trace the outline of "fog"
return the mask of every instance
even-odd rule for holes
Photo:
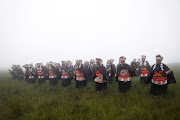
[[[7,69],[13,64],[18,64],[22,65],[28,63],[34,63],[41,62],[45,63],[50,61],[59,62],[63,60],[71,60],[74,65],[76,59],[81,59],[85,61],[98,57],[103,59],[105,65],[107,60],[113,58],[116,65],[119,61],[119,57],[123,55],[127,57],[127,63],[131,62],[133,58],[139,59],[142,55],[146,55],[151,65],[155,62],[155,56],[160,53],[164,58],[163,63],[167,64],[168,63],[180,62],[179,46],[180,44],[179,38],[180,38],[180,0],[101,0],[26,0],[1,0],[0,3],[0,56],[1,54],[0,63],[1,69]]]

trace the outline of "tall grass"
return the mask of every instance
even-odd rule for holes
[[[60,80],[57,86],[50,86],[48,83],[49,81],[42,85],[34,84],[28,84],[26,81],[12,80],[10,75],[3,73],[0,78],[0,120],[73,120],[114,120],[118,119],[123,120],[145,119],[149,120],[160,119],[166,120],[175,119],[177,120],[180,119],[180,87],[179,83],[180,73],[179,66],[171,65],[169,67],[173,70],[178,83],[176,84],[170,84],[168,87],[168,95],[162,96],[155,98],[149,93],[150,89],[150,85],[146,85],[144,86],[140,84],[139,78],[135,77],[132,80],[132,86],[130,91],[124,94],[118,92],[118,85],[115,81],[111,84],[108,84],[108,90],[104,91],[97,94],[95,90],[95,84],[92,82],[88,82],[88,87],[77,91],[75,88],[75,81],[72,81],[72,83],[69,87],[65,88],[61,88],[61,82]]]

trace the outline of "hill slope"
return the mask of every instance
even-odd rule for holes
[[[132,87],[130,91],[126,94],[122,94],[118,92],[118,83],[114,81],[112,84],[108,84],[108,90],[97,94],[95,90],[94,82],[88,82],[88,86],[87,88],[76,91],[75,86],[75,81],[72,81],[72,83],[69,87],[65,89],[61,87],[61,82],[60,80],[57,86],[49,86],[48,81],[43,85],[33,84],[28,84],[24,81],[12,80],[10,75],[4,73],[4,74],[0,79],[0,119],[3,120],[40,120],[63,120],[67,119],[90,120],[95,120],[130,119],[151,119],[149,120],[158,119],[180,119],[179,113],[180,109],[180,79],[180,65],[171,64],[169,66],[174,72],[177,82],[177,84],[170,84],[168,87],[168,93],[166,96],[162,96],[155,98],[149,93],[150,89],[150,85],[142,86],[139,81],[139,78],[135,77],[132,80]]]

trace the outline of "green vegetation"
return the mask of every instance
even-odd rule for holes
[[[168,93],[167,95],[154,98],[149,92],[150,90],[150,85],[142,86],[140,83],[139,78],[135,77],[132,80],[132,87],[130,91],[124,94],[118,92],[118,85],[115,81],[111,84],[108,84],[108,88],[107,91],[100,92],[99,94],[96,93],[94,85],[94,82],[88,82],[88,87],[77,91],[75,88],[75,81],[73,80],[71,85],[67,88],[62,88],[60,80],[57,86],[49,86],[48,81],[43,85],[33,84],[29,84],[24,81],[12,80],[10,75],[3,73],[0,78],[0,120],[77,120],[129,120],[141,119],[150,120],[158,119],[167,120],[173,119],[180,120],[180,81],[180,64],[176,65],[168,65],[174,72],[178,84],[170,84],[168,87]]]

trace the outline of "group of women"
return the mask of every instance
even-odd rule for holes
[[[132,75],[133,71],[132,72],[131,66],[126,63],[126,57],[122,55],[119,59],[119,64],[115,68],[111,60],[108,68],[103,65],[103,60],[99,58],[96,58],[96,64],[94,60],[91,60],[90,63],[86,62],[86,64],[82,64],[82,60],[77,60],[75,65],[73,66],[70,61],[62,61],[62,66],[59,65],[61,64],[54,64],[51,62],[47,64],[44,66],[40,63],[37,64],[36,67],[33,67],[33,64],[24,66],[26,70],[25,76],[28,83],[35,83],[37,78],[39,84],[43,84],[48,78],[50,86],[51,85],[56,85],[60,79],[62,87],[68,87],[73,79],[76,81],[75,86],[77,89],[87,87],[87,80],[91,80],[95,81],[95,88],[98,94],[102,90],[107,89],[107,81],[108,77],[106,76],[109,76],[109,80],[111,84],[114,77],[115,78],[119,85],[119,92],[124,93],[130,90],[131,86],[131,78],[135,75]],[[146,84],[151,83],[151,86],[150,93],[155,96],[161,95],[167,93],[167,90],[168,84],[172,83],[176,83],[173,72],[168,68],[168,66],[162,63],[163,58],[161,55],[157,55],[156,58],[156,63],[150,68],[149,64],[146,60],[146,56],[142,56],[141,60],[137,69],[138,69],[139,74],[138,75],[142,84]],[[86,74],[89,73],[89,75]]]

